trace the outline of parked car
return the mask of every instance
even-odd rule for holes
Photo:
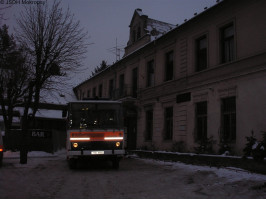
[[[2,166],[3,154],[4,148],[3,144],[3,140],[1,132],[0,133],[0,168]]]

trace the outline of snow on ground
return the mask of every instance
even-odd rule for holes
[[[41,151],[34,151],[28,152],[28,160],[31,159],[27,163],[22,165],[19,163],[20,153],[19,151],[14,152],[10,151],[8,151],[4,152],[4,161],[2,162],[5,162],[5,159],[13,159],[15,160],[13,163],[16,168],[31,168],[37,165],[47,161],[47,158],[62,159],[66,158],[66,150],[60,150],[60,151],[53,153],[49,153]],[[42,159],[33,159],[35,158],[44,158]]]
[[[32,151],[28,152],[28,158],[32,158],[36,157],[34,158],[40,157],[38,158],[45,157],[56,157],[64,155],[62,154],[66,155],[66,151],[64,150],[60,150],[60,151],[53,153],[49,153],[41,151]],[[5,153],[4,151],[4,158],[19,158],[20,156],[20,152],[18,151],[14,152],[10,151],[6,151]]]
[[[225,178],[229,181],[227,182],[233,182],[243,180],[265,181],[266,181],[266,175],[258,174],[254,173],[238,168],[231,167],[223,168],[212,167],[206,166],[202,166],[187,164],[180,162],[162,161],[150,159],[144,158],[146,159],[140,158],[136,155],[132,155],[129,157],[133,158],[140,159],[147,163],[153,164],[157,164],[167,166],[169,166],[173,168],[182,168],[196,172],[197,171],[211,171],[215,173],[218,177]],[[28,158],[47,158],[52,157],[56,158],[57,157],[61,159],[67,158],[66,157],[66,150],[63,149],[59,151],[54,153],[49,153],[40,151],[36,151],[28,152]],[[19,158],[20,156],[20,152],[15,152],[7,151],[5,152],[4,153],[4,158]],[[42,160],[38,160],[39,162]]]
[[[121,162],[119,170],[111,170],[111,163],[108,164],[104,163],[98,165],[86,166],[81,166],[76,170],[70,170],[67,165],[66,158],[66,151],[62,150],[53,154],[33,151],[28,153],[28,164],[23,165],[19,164],[19,152],[4,152],[3,166],[0,170],[0,198],[59,198],[76,199],[81,198],[90,199],[121,198],[125,199],[132,198],[153,198],[157,199],[180,198],[184,199],[189,198],[227,198],[231,199],[238,198],[266,198],[266,176],[241,170],[236,168],[229,169],[212,167],[191,165],[178,162],[162,161],[140,158],[135,155],[127,155]]]
[[[170,166],[173,168],[182,168],[187,169],[193,171],[211,171],[215,173],[218,177],[225,178],[229,181],[227,182],[233,182],[243,180],[245,180],[266,181],[266,175],[259,174],[250,172],[239,168],[232,168],[234,167],[226,168],[221,168],[205,166],[202,166],[187,164],[179,162],[162,161],[149,159],[143,159],[141,160],[145,160],[146,163],[156,163],[162,165]]]

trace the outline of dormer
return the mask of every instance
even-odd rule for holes
[[[138,9],[135,10],[129,26],[130,28],[129,40],[126,47],[125,48],[125,56],[129,54],[137,49],[154,40],[161,36],[172,29],[176,27],[176,26],[171,24],[152,19],[148,18],[148,16],[143,14],[142,10],[138,8]]]
[[[143,14],[141,9],[136,9],[133,15],[130,25],[129,24],[130,30],[130,35],[129,40],[127,44],[127,46],[133,44],[139,40],[145,35],[145,31],[146,23],[148,16]]]

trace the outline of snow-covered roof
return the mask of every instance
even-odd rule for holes
[[[11,122],[16,123],[20,123],[20,118],[16,116],[15,115],[12,119],[14,120]],[[2,115],[0,115],[0,122],[3,122],[4,120]]]
[[[62,110],[53,110],[43,109],[39,109],[36,114],[36,117],[44,118],[57,119],[62,119]]]
[[[136,15],[139,15],[139,17],[144,18],[146,21],[146,26],[144,29],[146,33],[147,34],[151,36],[151,41],[152,41],[168,32],[169,31],[177,27],[176,26],[176,25],[171,24],[157,20],[150,18],[146,15],[143,14],[142,9],[138,8],[134,10],[135,11],[130,24],[131,27]]]
[[[73,91],[73,88],[75,85],[72,80],[68,77],[63,77],[57,76],[50,79],[44,89],[42,90],[40,96],[41,94],[40,102],[43,103],[55,104],[64,105],[71,101],[75,101],[77,100],[75,95]]]
[[[77,100],[79,101],[74,101],[70,103],[96,103],[101,104],[99,103],[112,104],[120,104],[121,102],[122,101],[108,100]]]
[[[75,84],[70,77],[61,77],[57,76],[50,79],[45,86],[45,87],[42,91],[41,89],[40,99],[40,103],[44,104],[65,105],[70,102],[77,101],[76,97],[73,91],[73,88]],[[47,118],[62,119],[62,110],[52,109],[38,109],[36,116],[37,117]],[[24,110],[24,108],[20,107],[19,107],[18,107],[13,110],[19,112],[22,117]],[[12,121],[16,123],[20,121],[19,117],[14,117]],[[0,121],[3,121],[3,118],[0,114]],[[29,109],[29,114],[32,113],[32,109]]]
[[[143,16],[144,15],[142,11],[143,10],[139,8],[135,10],[138,14],[138,15]]]
[[[148,18],[147,21],[147,26],[145,30],[147,33],[147,34],[151,35],[151,41],[152,41],[163,35],[169,31],[175,28],[176,27],[175,25],[160,21]]]

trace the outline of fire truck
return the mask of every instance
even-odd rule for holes
[[[67,152],[67,158],[70,168],[76,168],[78,159],[86,158],[87,159],[107,159],[112,161],[113,168],[119,169],[119,162],[125,153],[124,146],[124,138],[123,115],[122,105],[120,101],[98,100],[86,100],[82,101],[70,102],[68,105],[68,113],[67,117],[68,121],[67,138],[67,142],[66,146]]]

